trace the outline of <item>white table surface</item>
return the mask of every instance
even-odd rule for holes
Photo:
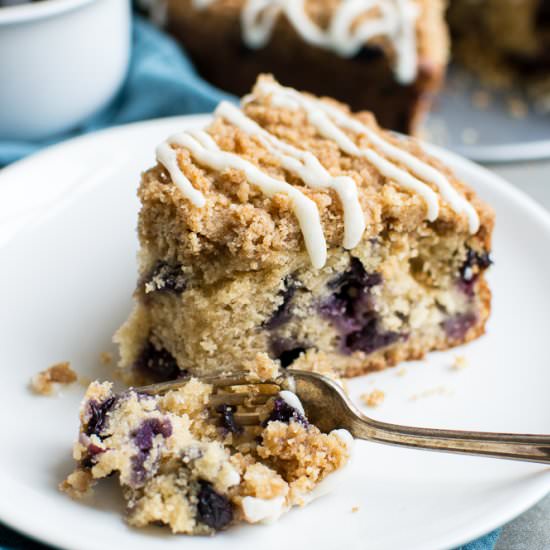
[[[544,550],[550,548],[550,494],[537,505],[504,527],[502,534],[494,550]],[[550,212],[550,161],[533,163],[487,166],[492,170],[533,197]]]

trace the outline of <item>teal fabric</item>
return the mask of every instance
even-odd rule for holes
[[[212,111],[219,101],[223,99],[235,100],[235,98],[213,87],[200,78],[187,58],[176,44],[167,36],[137,16],[134,20],[132,57],[126,81],[120,92],[111,105],[77,128],[70,132],[44,142],[0,142],[0,167],[22,158],[48,145],[88,132],[111,126],[147,119],[168,116]],[[46,550],[47,547],[29,539],[0,524],[0,550]],[[459,549],[460,550],[493,550],[498,536],[498,530],[486,536]]]

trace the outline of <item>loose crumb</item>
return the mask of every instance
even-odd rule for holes
[[[417,400],[434,396],[448,396],[454,393],[447,388],[443,386],[438,386],[436,387],[427,389],[421,392],[414,394],[410,397],[410,401],[417,401]]]
[[[468,362],[466,357],[461,355],[456,355],[458,356],[455,356],[454,360],[451,366],[452,370],[462,370],[468,366]]]
[[[396,372],[397,376],[402,377],[406,375],[407,373],[407,369],[404,367],[400,367]]]
[[[384,401],[385,397],[385,393],[380,390],[376,389],[368,393],[365,393],[360,396],[361,400],[369,407],[377,407]]]
[[[358,506],[353,506],[351,510],[352,513],[355,513],[359,511],[360,507]]]
[[[111,365],[113,361],[113,357],[112,353],[108,352],[102,352],[100,355],[100,363],[106,366]]]
[[[507,110],[509,114],[512,118],[520,119],[526,117],[528,113],[528,106],[526,102],[520,98],[516,97],[510,97],[507,101]]]
[[[61,362],[51,366],[47,369],[40,372],[32,377],[30,383],[30,388],[35,394],[42,395],[53,395],[56,385],[57,384],[68,385],[77,381],[78,377],[76,373],[71,367],[69,362]]]

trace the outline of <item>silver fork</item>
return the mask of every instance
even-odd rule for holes
[[[225,404],[235,406],[240,405],[253,410],[248,412],[236,412],[234,416],[236,422],[245,426],[259,425],[262,419],[259,413],[254,410],[255,406],[265,403],[282,389],[287,389],[296,393],[303,405],[309,421],[326,432],[339,428],[345,428],[356,438],[388,444],[424,449],[464,454],[536,462],[550,465],[550,435],[479,432],[411,427],[383,422],[367,417],[352,403],[340,386],[332,380],[320,374],[292,369],[276,380],[262,381],[246,375],[214,376],[199,379],[214,386],[215,390],[209,406],[214,407]],[[174,381],[137,388],[136,391],[153,395],[176,389],[185,383],[185,378]],[[224,392],[231,387],[231,393]]]

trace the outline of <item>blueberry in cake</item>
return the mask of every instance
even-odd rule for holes
[[[443,78],[448,54],[447,33],[443,15],[444,2],[439,0],[152,0],[155,16],[183,45],[201,74],[214,85],[240,96],[250,89],[259,73],[268,72],[291,86],[321,95],[332,96],[347,103],[354,109],[368,109],[374,112],[382,126],[405,132],[412,132],[430,103]]]
[[[81,409],[80,435],[73,454],[78,466],[61,485],[61,489],[77,499],[87,495],[98,481],[113,475],[117,477],[127,504],[127,520],[133,526],[142,527],[152,524],[169,526],[174,533],[211,534],[240,522],[256,523],[274,520],[293,506],[302,506],[329,490],[336,472],[345,466],[350,455],[353,439],[345,429],[325,434],[309,423],[299,400],[293,393],[283,390],[253,408],[260,413],[262,421],[253,427],[238,424],[236,411],[247,405],[223,404],[224,399],[233,403],[231,391],[221,391],[190,377],[179,389],[154,397],[131,389],[119,394],[114,394],[110,383],[92,383],[86,393]],[[263,388],[262,393],[251,394],[250,399],[266,397],[266,385],[249,388]]]
[[[135,309],[114,337],[120,346],[121,366],[133,372],[153,374],[157,379],[172,378],[179,372],[201,375],[240,370],[243,361],[253,360],[259,352],[268,355],[282,366],[314,370],[334,369],[341,376],[357,375],[465,343],[483,334],[490,309],[490,293],[484,274],[491,262],[490,256],[493,213],[466,184],[413,140],[382,131],[369,112],[353,114],[347,106],[285,87],[263,75],[239,107],[221,102],[207,129],[181,132],[158,146],[156,166],[144,173],[138,193],[142,204],[138,225],[141,250]]]

